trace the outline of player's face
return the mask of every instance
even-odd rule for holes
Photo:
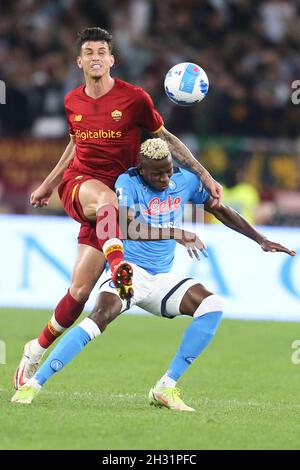
[[[110,70],[114,63],[114,56],[110,53],[108,45],[106,41],[87,41],[82,45],[81,50],[81,54],[77,58],[77,63],[79,68],[83,69],[84,74],[86,78],[99,79],[104,76],[109,74]]]
[[[140,172],[146,182],[154,189],[161,192],[167,189],[169,185],[170,179],[173,173],[173,164],[171,156],[170,156],[162,160],[146,160],[142,161],[140,168]]]

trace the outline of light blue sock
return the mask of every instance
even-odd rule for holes
[[[36,379],[39,384],[42,385],[55,373],[59,371],[81,352],[82,349],[96,336],[101,333],[94,321],[94,325],[94,328],[98,329],[99,333],[93,334],[94,333],[89,333],[79,325],[76,326],[66,333],[53,350],[44,363],[37,371],[33,378]],[[81,323],[91,322],[93,321],[87,318]]]
[[[217,329],[220,323],[222,315],[222,311],[210,312],[204,315],[194,318],[192,322],[186,330],[184,334],[179,348],[167,371],[166,375],[175,381],[177,381],[190,365],[202,352],[208,345],[214,336]]]

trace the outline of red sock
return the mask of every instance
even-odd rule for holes
[[[61,299],[56,308],[54,314],[45,327],[39,336],[38,341],[41,346],[46,349],[54,342],[56,338],[62,334],[65,329],[72,325],[75,322],[82,312],[85,304],[85,302],[81,303],[77,302],[71,295],[68,290],[66,295]]]
[[[118,219],[119,213],[117,208],[112,205],[108,204],[100,207],[97,212],[96,227],[96,232],[99,244],[109,264],[111,271],[113,271],[114,267],[122,261],[124,261],[123,246],[122,240],[124,239],[120,228]]]

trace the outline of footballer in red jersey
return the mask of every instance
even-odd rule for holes
[[[151,98],[144,90],[116,78],[112,89],[104,95],[94,99],[86,95],[84,84],[72,91],[65,97],[65,106],[69,127],[70,134],[74,136],[76,144],[76,151],[74,159],[69,163],[69,170],[74,170],[79,173],[91,175],[104,182],[112,189],[118,176],[129,168],[134,166],[138,163],[138,159],[141,136],[141,130],[144,129],[150,132],[157,132],[163,125],[163,119],[155,109]]]
[[[136,166],[139,152],[141,130],[144,129],[166,141],[172,154],[180,163],[198,174],[207,190],[211,193],[216,206],[220,206],[222,187],[193,156],[184,144],[175,136],[165,129],[162,118],[156,110],[149,95],[140,88],[111,77],[110,72],[114,64],[114,57],[112,53],[112,36],[106,30],[97,27],[84,29],[78,36],[78,47],[77,64],[84,74],[85,84],[70,92],[66,97],[65,104],[70,133],[70,141],[57,164],[43,182],[31,195],[30,202],[35,208],[47,205],[54,188],[59,185],[58,191],[66,212],[81,224],[78,240],[78,253],[69,290],[57,306],[52,317],[37,339],[31,341],[25,345],[23,356],[15,375],[15,387],[22,385],[32,376],[45,351],[61,333],[73,323],[81,313],[90,294],[101,274],[107,259],[111,269],[113,281],[117,288],[120,297],[129,299],[133,294],[131,265],[124,260],[122,236],[118,223],[118,207],[117,198],[112,189],[116,178],[131,166]],[[102,229],[107,219],[115,229],[113,234]]]

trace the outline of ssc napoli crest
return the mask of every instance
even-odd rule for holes
[[[169,185],[169,189],[174,190],[175,190],[177,186],[175,182],[171,180],[170,179]]]
[[[60,360],[56,359],[53,359],[50,364],[50,367],[56,372],[61,369],[63,368],[63,364]]]

